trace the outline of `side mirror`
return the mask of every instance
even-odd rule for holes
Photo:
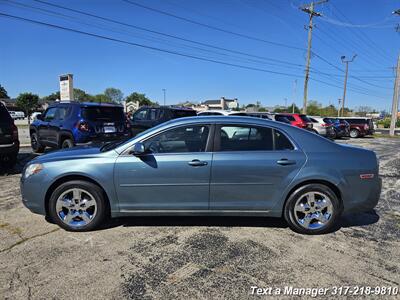
[[[44,117],[43,118],[43,114],[38,114],[36,117],[36,119],[43,121]]]
[[[145,147],[143,143],[139,142],[135,144],[134,145],[132,151],[131,149],[131,154],[136,155],[134,156],[139,156],[144,154],[145,152]]]

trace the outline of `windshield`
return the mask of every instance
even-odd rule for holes
[[[93,107],[87,107],[83,108],[82,115],[82,117],[91,121],[110,121],[108,122],[123,121],[124,119],[123,107],[113,107],[99,106],[95,106]]]

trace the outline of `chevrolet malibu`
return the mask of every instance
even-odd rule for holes
[[[100,147],[79,147],[50,153],[36,158],[25,166],[21,180],[22,201],[32,212],[45,215],[67,231],[86,231],[95,229],[109,217],[176,215],[260,216],[283,217],[294,231],[307,234],[319,234],[331,231],[335,228],[342,213],[367,211],[374,208],[380,196],[381,184],[378,174],[378,162],[375,153],[364,149],[341,145],[302,129],[282,123],[250,117],[210,116],[177,119],[150,129],[123,143],[110,143]]]

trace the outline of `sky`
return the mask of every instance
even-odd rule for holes
[[[301,107],[303,99],[305,64],[306,60],[308,15],[298,8],[309,2],[296,0],[133,0],[129,3],[123,0],[42,0],[47,2],[112,20],[112,22],[48,5],[36,0],[0,0],[0,13],[16,16],[96,35],[96,37],[0,16],[0,84],[6,89],[11,98],[25,91],[44,96],[59,90],[58,76],[67,73],[74,74],[74,86],[92,94],[102,93],[107,87],[119,88],[126,96],[133,92],[145,93],[153,101],[163,102],[163,89],[166,89],[167,105],[187,101],[198,102],[222,97],[237,98],[242,105],[259,101],[266,106],[282,105],[294,103]],[[323,15],[314,18],[310,79],[307,98],[325,104],[337,105],[338,99],[343,97],[344,67],[340,56],[350,59],[357,54],[353,62],[349,63],[349,75],[346,105],[353,108],[363,105],[390,112],[394,85],[394,70],[399,52],[400,34],[395,28],[400,21],[400,16],[392,15],[393,10],[400,9],[400,0],[331,0],[315,7]],[[137,27],[162,34],[150,33]]]

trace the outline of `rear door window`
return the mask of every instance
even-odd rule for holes
[[[222,126],[220,129],[220,151],[264,151],[273,150],[273,132],[271,128],[250,126],[239,126],[230,125],[226,126]]]
[[[274,140],[275,150],[279,151],[288,150],[294,150],[294,146],[293,145],[290,141],[283,133],[278,130],[274,129]]]
[[[147,109],[143,109],[138,111],[134,114],[134,119],[137,120],[148,120],[149,112],[149,110]]]

